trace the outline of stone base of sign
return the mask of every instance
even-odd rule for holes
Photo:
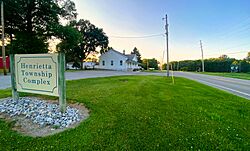
[[[73,124],[68,127],[62,128],[57,127],[49,125],[43,126],[41,126],[32,122],[30,119],[24,118],[26,117],[22,115],[14,116],[11,117],[11,116],[5,113],[0,113],[0,119],[2,119],[9,123],[13,123],[12,127],[12,130],[16,131],[21,134],[24,135],[34,137],[43,137],[56,134],[64,131],[68,129],[77,127],[81,122],[89,117],[89,110],[82,104],[78,103],[72,104],[68,103],[68,106],[77,109],[82,116],[81,115],[80,121]],[[59,102],[56,100],[46,100],[47,104],[48,103],[54,104]],[[3,100],[5,99],[0,99]]]

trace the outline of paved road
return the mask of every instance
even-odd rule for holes
[[[206,75],[193,73],[185,72],[174,72],[175,77],[176,76],[183,77],[200,82],[207,85],[218,88],[237,95],[245,98],[250,99],[250,80],[245,80],[230,78],[215,76]],[[105,77],[113,76],[130,75],[153,75],[164,76],[167,74],[163,73],[142,72],[132,72],[112,71],[93,71],[88,71],[70,72],[66,72],[66,79],[68,80],[72,80],[88,78]],[[10,76],[6,76],[0,75],[0,89],[5,89],[10,87]]]
[[[86,70],[88,71],[71,72],[66,72],[66,79],[68,80],[83,79],[88,78],[105,77],[115,76],[130,75],[164,75],[160,73],[159,74],[150,72],[132,72],[116,71],[108,71],[94,70],[96,71],[90,70]]]
[[[114,71],[100,71],[86,70],[88,71],[71,72],[66,72],[66,80],[70,80],[83,79],[88,78],[105,77],[115,76],[130,75],[162,75],[164,74],[160,74],[149,72],[132,72]],[[10,75],[6,76],[0,75],[0,89],[5,89],[11,87],[11,80]]]
[[[218,76],[213,76],[201,74],[186,72],[174,72],[175,77],[176,76],[183,77],[200,82],[207,85],[221,89],[234,94],[245,98],[250,99],[250,80],[246,80],[231,78],[224,77]]]
[[[5,76],[2,74],[0,74],[0,89],[5,89],[11,87],[11,80],[10,75]]]

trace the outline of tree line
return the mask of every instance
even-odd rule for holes
[[[207,72],[250,72],[250,52],[249,52],[246,58],[241,60],[238,60],[234,58],[230,58],[226,55],[223,55],[217,58],[213,58],[207,59],[204,60],[205,70]],[[198,71],[198,72],[202,71],[202,67],[201,60],[186,60],[182,61],[173,61],[169,64],[171,64],[170,69],[172,69],[176,71]],[[166,63],[163,67],[163,69],[166,69]]]

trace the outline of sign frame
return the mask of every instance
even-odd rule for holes
[[[23,92],[39,94],[59,97],[59,107],[61,112],[66,112],[66,93],[65,70],[65,54],[62,52],[54,54],[17,54],[15,55],[11,54],[11,77],[12,91],[12,95],[14,100],[18,100],[19,96],[19,92]],[[21,83],[20,76],[25,77]],[[31,76],[32,80],[27,78],[27,76]],[[27,73],[24,69],[27,67]],[[46,70],[44,70],[45,66],[46,64]],[[28,67],[24,64],[27,63]],[[22,67],[25,68],[21,71]],[[50,84],[54,84],[51,87]],[[29,83],[26,81],[30,80]],[[40,59],[40,64],[38,63]],[[53,65],[53,70],[51,69]],[[44,84],[47,83],[47,87],[46,84]],[[42,84],[42,86],[39,85]],[[22,61],[23,58],[23,63]]]
[[[59,96],[58,89],[58,62],[59,64],[58,58],[58,54],[19,54],[15,55],[15,60],[16,79],[17,91],[20,92],[35,93],[44,95]],[[48,65],[53,68],[50,69],[52,71],[48,72],[49,69],[36,69],[35,67],[42,67],[42,65],[38,63],[42,61],[48,64],[45,65]],[[53,75],[53,77],[48,77],[52,79],[45,78],[41,76],[41,72],[44,75],[51,76]],[[54,85],[50,86],[42,86],[42,84],[52,84]],[[34,78],[34,74],[39,74],[40,76]],[[32,74],[32,78],[28,73]],[[20,72],[23,71],[23,73]],[[26,73],[26,75],[23,74]],[[21,68],[23,67],[24,69]]]

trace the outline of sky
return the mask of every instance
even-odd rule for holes
[[[219,57],[220,55],[225,54],[234,58],[241,59],[247,56],[247,52],[250,51],[250,0],[74,0],[78,14],[78,19],[84,19],[88,20],[97,27],[102,28],[109,38],[109,45],[120,52],[124,50],[128,53],[132,51],[134,47],[138,48],[143,58],[156,58],[160,61],[166,62],[166,52],[165,26],[165,20],[162,19],[167,13],[169,26],[169,53],[170,61],[186,60],[191,59],[201,59],[200,39],[202,42],[205,58]],[[150,36],[151,35],[158,35],[158,36],[142,38],[133,38],[136,37]]]

